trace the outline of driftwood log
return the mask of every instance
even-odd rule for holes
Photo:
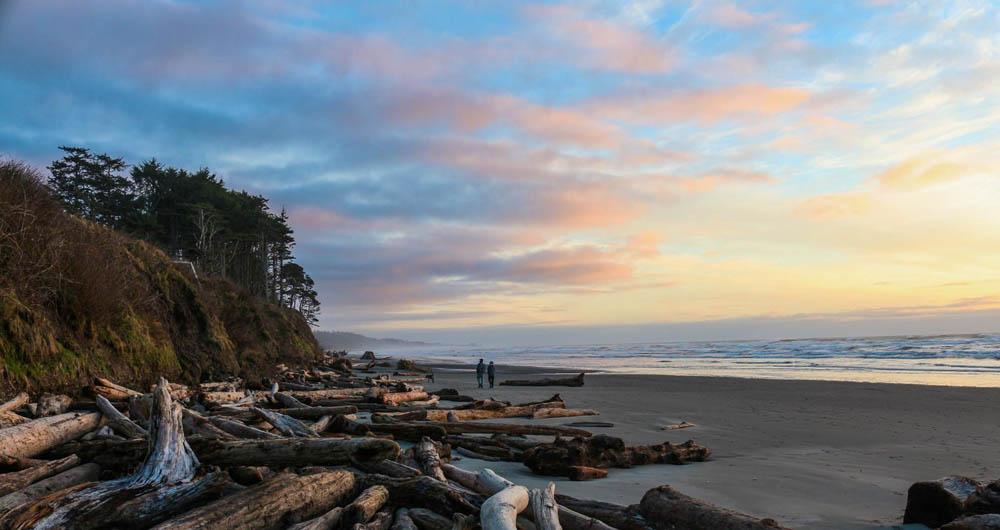
[[[573,472],[573,467],[579,466],[601,468],[615,467],[620,468],[628,468],[636,465],[653,464],[682,464],[692,461],[704,461],[711,455],[709,450],[691,441],[675,445],[668,442],[656,445],[627,447],[620,438],[604,435],[598,435],[588,438],[577,437],[570,440],[556,439],[553,443],[537,446],[524,452],[524,464],[537,474],[570,477]]]
[[[18,425],[0,430],[0,455],[18,458],[29,458],[40,454],[55,447],[75,439],[99,427],[103,415],[96,413],[69,413],[37,419]]]
[[[517,530],[517,515],[526,509],[529,503],[529,492],[524,486],[512,485],[494,494],[483,503],[480,513],[480,522],[483,530]]]
[[[246,489],[190,511],[180,517],[164,522],[154,528],[158,530],[185,530],[219,528],[263,529],[279,528],[283,522],[292,518],[303,520],[325,512],[342,500],[354,489],[354,478],[352,473],[342,470],[301,476],[290,473],[282,473],[261,484]]]
[[[101,472],[101,468],[98,464],[89,463],[75,467],[53,476],[39,481],[18,491],[12,492],[0,498],[0,516],[15,508],[58,491],[97,480]]]
[[[989,514],[975,515],[959,518],[941,527],[940,530],[1000,530],[1000,514]]]
[[[74,455],[56,460],[43,462],[16,472],[8,473],[0,475],[0,497],[22,489],[41,480],[65,471],[80,464],[80,459]]]
[[[555,499],[555,483],[549,482],[545,488],[529,490],[529,499],[534,523],[537,530],[561,530],[561,525],[559,521],[559,516],[558,505]]]
[[[682,528],[689,530],[775,530],[784,528],[772,519],[760,519],[747,515],[717,507],[694,498],[681,494],[669,486],[661,486],[650,490],[645,494],[639,505],[639,511],[643,517],[659,530]]]
[[[532,380],[506,380],[499,383],[502,386],[553,386],[582,387],[584,384],[584,372],[573,377],[561,378],[552,378]]]

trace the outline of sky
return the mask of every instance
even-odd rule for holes
[[[0,153],[43,167],[59,156],[58,145],[80,145],[137,163],[150,158],[184,168],[208,167],[236,188],[266,195],[275,209],[287,208],[297,236],[296,255],[316,281],[323,306],[320,328],[423,340],[508,344],[1000,331],[1000,79],[1000,7],[990,1],[586,1],[563,3],[472,0],[379,2],[116,0],[0,0]]]

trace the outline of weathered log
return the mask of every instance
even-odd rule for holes
[[[312,431],[319,435],[325,432],[330,425],[334,418],[331,416],[323,416],[311,425],[309,426]]]
[[[367,474],[359,480],[365,488],[377,485],[383,485],[389,490],[390,500],[394,505],[415,508],[426,508],[449,517],[454,513],[476,513],[484,500],[478,495],[464,491],[449,484],[426,476],[406,479],[394,478],[377,474]]]
[[[103,396],[97,395],[95,399],[97,407],[109,422],[111,429],[125,437],[131,439],[144,439],[148,434],[145,429],[139,426],[119,411]]]
[[[346,415],[340,414],[335,417],[330,423],[327,428],[328,431],[333,432],[349,434],[359,436],[367,435],[371,430],[370,426],[350,419]]]
[[[613,428],[615,423],[605,422],[583,421],[577,421],[575,422],[569,422],[562,425],[572,427],[595,428]]]
[[[251,410],[261,418],[272,425],[281,432],[289,436],[310,438],[319,436],[313,430],[298,420],[282,414],[273,412],[269,410],[253,407]]]
[[[328,389],[301,391],[290,391],[285,393],[298,400],[310,400],[310,402],[323,399],[335,399],[362,396],[367,392],[367,388],[345,388],[343,389]],[[227,391],[225,392],[204,392],[200,394],[200,398],[204,403],[211,404],[217,404],[237,402],[248,396],[244,393]],[[256,400],[263,400],[270,397],[270,392],[264,391],[249,392],[249,396]]]
[[[453,447],[453,451],[454,451],[461,456],[486,461],[495,462],[512,460],[514,458],[503,458],[495,456],[490,456],[462,446]]]
[[[273,476],[274,472],[270,468],[262,466],[232,466],[227,469],[229,476],[237,483],[244,486],[248,486],[261,483]]]
[[[363,471],[370,473],[379,474],[395,478],[414,478],[422,475],[420,471],[409,466],[393,460],[382,460],[377,462],[373,461],[358,462],[354,465]]]
[[[761,519],[718,507],[680,493],[669,486],[664,485],[650,490],[644,495],[639,505],[639,513],[658,530],[681,528],[693,530],[774,530],[784,528],[771,518]]]
[[[1000,514],[994,513],[989,514],[985,514],[962,517],[951,522],[941,527],[940,530],[1000,530]]]
[[[10,493],[24,488],[41,480],[65,471],[80,464],[80,460],[76,455],[71,455],[61,459],[46,462],[14,472],[0,475],[0,496],[4,496]]]
[[[207,419],[216,427],[225,432],[240,439],[279,439],[281,436],[249,426],[241,422],[217,416],[209,416]]]
[[[392,530],[419,530],[411,517],[408,508],[398,508],[395,513],[394,521],[392,526]]]
[[[30,419],[13,412],[0,412],[0,428],[6,428],[22,424],[31,421]]]
[[[497,442],[490,438],[450,435],[446,439],[449,443],[455,447],[483,456],[506,461],[522,461],[524,452],[505,445],[501,442]]]
[[[127,396],[139,396],[143,395],[142,393],[121,385],[115,383],[107,379],[99,377],[96,377],[94,381],[95,385],[113,389]]]
[[[598,411],[591,409],[576,409],[554,408],[543,408],[535,411],[532,415],[532,419],[541,419],[567,417],[600,415]]]
[[[609,467],[628,468],[636,465],[655,464],[681,464],[693,461],[704,461],[710,456],[709,450],[691,441],[675,445],[668,442],[658,445],[626,447],[622,439],[605,435],[598,435],[588,438],[579,437],[567,440],[557,438],[553,443],[537,446],[524,452],[524,464],[538,474],[569,477],[573,466],[579,466],[605,468]]]
[[[488,498],[483,504],[480,513],[480,522],[483,530],[517,530],[517,514],[525,510],[529,503],[529,493],[525,487],[515,485],[506,488]]]
[[[588,431],[570,427],[535,425],[491,423],[467,422],[449,422],[437,423],[416,422],[412,425],[437,425],[444,429],[448,434],[479,433],[499,433],[521,435],[588,437],[593,435]]]
[[[99,385],[95,385],[91,387],[91,391],[95,396],[100,395],[111,401],[124,402],[134,395],[129,391],[120,390],[116,388]]]
[[[89,521],[79,521],[74,523],[74,528],[83,529],[115,528],[130,529],[148,528],[200,505],[207,501],[216,499],[222,496],[226,488],[231,484],[224,473],[216,472],[194,480],[159,488],[118,505],[111,516],[97,524],[93,524]]]
[[[316,465],[321,466],[345,465],[370,460],[395,459],[399,453],[399,446],[394,441],[378,438],[333,439],[329,438],[282,438],[267,440],[248,440],[228,441],[199,438],[188,440],[199,460],[208,465],[229,466],[247,465],[275,467]],[[137,440],[122,441],[96,440],[66,444],[50,454],[54,456],[65,456],[69,454],[78,454],[82,460],[96,462],[109,469],[127,470],[141,460],[145,452],[145,444]]]
[[[99,479],[101,469],[100,465],[89,463],[75,467],[53,476],[39,481],[18,491],[12,492],[0,498],[0,515],[5,514],[15,508],[55,492]]]
[[[192,410],[185,408],[182,412],[183,423],[186,435],[196,435],[214,439],[229,440],[235,440],[239,438],[214,426],[209,419]]]
[[[274,394],[274,400],[282,406],[289,409],[310,407],[288,394],[283,392],[278,392]]]
[[[573,481],[584,481],[604,478],[608,476],[608,472],[606,469],[583,466],[571,466],[569,470],[568,477]]]
[[[590,519],[596,525],[609,525],[620,530],[653,530],[653,525],[640,514],[638,505],[625,506],[599,501],[577,499],[556,493],[555,498],[560,507],[561,521],[564,527],[569,528],[575,523],[563,517],[563,510],[567,509]],[[686,527],[681,526],[673,527],[667,527],[673,530]]]
[[[391,405],[398,405],[402,403],[414,401],[419,401],[428,399],[429,396],[426,392],[422,391],[392,392],[383,393],[379,396],[379,400],[383,403]]]
[[[405,402],[411,407],[426,408],[436,407],[440,401],[437,396],[431,396],[425,400],[417,400]]]
[[[426,475],[437,479],[441,481],[446,481],[446,477],[441,469],[441,460],[434,442],[430,438],[424,437],[421,441],[414,446],[414,457],[422,472]]]
[[[72,398],[66,395],[46,393],[40,396],[36,410],[36,417],[43,417],[52,416],[65,413],[72,403]]]
[[[354,500],[350,504],[346,506],[339,522],[339,526],[348,528],[356,524],[367,522],[374,514],[384,506],[389,499],[389,491],[385,486],[379,485],[375,485],[367,488]]]
[[[451,530],[453,523],[453,519],[438,514],[431,510],[420,508],[413,508],[409,510],[408,514],[412,521],[422,530]]]
[[[26,405],[31,400],[28,394],[24,392],[19,392],[16,396],[0,405],[0,412],[12,412]]]
[[[549,482],[545,488],[530,490],[529,495],[532,517],[537,530],[561,530],[559,519],[558,505],[555,499],[555,483]]]
[[[389,530],[389,529],[393,522],[393,511],[388,508],[383,508],[374,515],[368,522],[355,524],[352,528],[352,530]]]
[[[433,440],[441,440],[447,435],[447,431],[443,428],[443,424],[429,423],[410,423],[388,424],[378,424],[374,423],[367,426],[372,432],[383,434],[390,434],[396,439],[412,441],[418,441],[427,436]]]
[[[289,527],[288,530],[329,530],[338,528],[344,509],[341,507],[335,507],[325,513],[312,519],[295,524]]]
[[[449,421],[449,415],[460,421],[502,418],[525,417],[531,418],[537,410],[549,408],[559,408],[564,407],[563,401],[554,401],[529,404],[482,408],[463,408],[427,410],[427,420],[440,422]]]
[[[556,386],[579,387],[584,386],[584,372],[573,377],[563,378],[550,378],[531,380],[506,380],[499,383],[502,386]]]
[[[514,484],[510,481],[498,475],[490,469],[485,469],[477,473],[468,471],[449,464],[442,464],[442,469],[448,478],[465,487],[480,494],[489,496]],[[558,508],[561,525],[567,530],[615,530],[615,528],[599,520],[564,506],[564,502],[560,500]],[[621,530],[633,530],[624,528]]]
[[[934,481],[916,482],[908,490],[906,507],[903,520],[904,524],[921,523],[933,528],[941,526],[957,518],[962,514],[966,500],[975,493],[980,483],[970,478],[958,476],[949,476]]]
[[[102,417],[100,413],[67,413],[59,415],[41,418],[19,425],[0,430],[0,455],[19,458],[26,458],[38,455],[54,447],[75,439],[98,427]]]
[[[354,475],[344,469],[329,472],[300,476],[290,473],[282,473],[265,482],[194,509],[178,517],[156,526],[155,530],[186,530],[218,528],[264,529],[278,528],[291,517],[306,519],[325,512],[340,502],[354,490]]]

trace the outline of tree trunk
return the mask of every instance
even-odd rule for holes
[[[588,431],[569,427],[514,424],[468,422],[444,422],[442,423],[413,423],[417,425],[438,425],[449,434],[478,433],[500,433],[522,435],[561,436],[580,437],[589,437],[593,435]]]
[[[262,529],[280,529],[288,518],[307,518],[326,511],[349,495],[354,486],[354,475],[348,471],[338,470],[329,472],[302,476],[284,472],[266,482],[246,489],[190,511],[179,517],[156,526],[155,530],[185,530],[223,528]]]
[[[460,421],[500,418],[532,417],[536,411],[548,408],[561,408],[565,406],[561,400],[552,402],[542,402],[533,404],[515,405],[492,408],[463,408],[427,410],[427,420],[439,422],[449,421],[449,415]]]
[[[354,525],[352,530],[389,530],[393,522],[393,511],[388,508],[383,508],[372,517],[367,523]]]
[[[576,376],[565,378],[552,378],[532,380],[506,380],[499,383],[502,386],[555,386],[582,387],[584,384],[584,373],[581,373]]]
[[[529,494],[527,489],[522,486],[515,485],[506,488],[488,498],[483,504],[480,513],[480,522],[483,530],[517,530],[517,514],[525,510],[529,503]]]
[[[273,395],[275,401],[283,406],[283,407],[291,409],[300,408],[306,408],[310,406],[305,404],[288,394],[282,392],[278,392]]]
[[[383,424],[373,423],[367,426],[373,432],[381,434],[390,434],[396,439],[411,441],[418,441],[425,437],[431,438],[433,440],[443,440],[447,435],[447,431],[443,428],[443,424],[425,423],[411,423]]]
[[[760,519],[747,515],[717,507],[694,498],[681,494],[669,486],[661,486],[650,490],[645,494],[639,506],[640,514],[657,529],[685,528],[691,530],[775,530],[784,528],[772,519]]]
[[[558,514],[558,505],[555,500],[555,486],[553,482],[549,482],[544,489],[532,489],[529,493],[529,498],[534,522],[537,530],[561,530]]]
[[[0,454],[11,457],[22,458],[29,458],[40,454],[50,449],[75,439],[99,427],[102,417],[100,413],[70,413],[33,420],[23,424],[0,430]]]
[[[80,464],[80,460],[75,454],[61,459],[46,462],[15,472],[0,475],[0,497],[7,495],[13,492],[24,488],[41,480],[65,471]]]
[[[976,492],[979,483],[971,478],[956,476],[949,476],[934,481],[918,482],[913,484],[908,490],[906,507],[903,519],[903,524],[922,523],[932,528],[936,528],[953,520],[962,514],[966,500]]]
[[[390,405],[398,405],[405,402],[425,400],[430,396],[425,392],[421,390],[422,391],[414,391],[390,393],[384,393],[379,396],[379,400],[383,403]]]

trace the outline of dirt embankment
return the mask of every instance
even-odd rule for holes
[[[155,247],[65,213],[30,169],[15,163],[0,163],[0,395],[22,390],[75,392],[97,374],[144,389],[162,376],[187,383],[239,374],[252,384],[268,376],[277,363],[296,365],[317,360],[321,352],[307,323],[297,312],[266,302],[222,279],[196,277]]]

